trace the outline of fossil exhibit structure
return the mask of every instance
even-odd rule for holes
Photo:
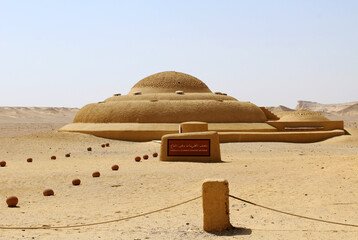
[[[127,95],[116,94],[102,102],[89,104],[85,106],[77,113],[72,124],[67,125],[60,129],[61,132],[75,132],[86,133],[106,138],[136,141],[145,141],[161,139],[164,134],[179,133],[180,124],[186,122],[200,122],[207,123],[209,131],[219,132],[220,142],[245,141],[273,141],[296,142],[310,142],[319,141],[331,137],[345,134],[343,127],[343,121],[330,121],[322,117],[315,117],[312,121],[291,116],[284,121],[264,107],[259,107],[252,103],[240,101],[224,93],[211,91],[205,83],[197,78],[187,74],[171,71],[167,71],[151,75],[141,80],[135,84]]]

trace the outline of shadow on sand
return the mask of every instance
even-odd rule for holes
[[[218,236],[232,236],[247,235],[251,235],[252,231],[252,230],[248,228],[232,227],[233,228],[222,232],[211,232],[209,233]]]

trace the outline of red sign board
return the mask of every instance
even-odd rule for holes
[[[210,156],[210,139],[168,139],[168,144],[167,155],[170,156]]]

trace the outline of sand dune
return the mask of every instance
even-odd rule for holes
[[[276,107],[267,107],[267,109],[269,109],[272,113],[277,114],[275,113],[286,111],[286,112],[290,111],[294,111],[294,110],[282,105],[280,105]]]
[[[323,104],[315,102],[305,101],[298,101],[298,103],[296,107],[296,110],[309,110],[318,112],[335,113],[339,113],[337,114],[344,113],[345,109],[349,109],[351,106],[356,105],[358,104],[358,102],[354,102],[337,104]],[[358,113],[357,111],[354,113]]]
[[[0,123],[68,123],[72,122],[75,115],[79,109],[75,108],[69,108],[47,107],[0,107]]]
[[[337,112],[339,115],[352,116],[358,116],[358,103],[356,103]]]
[[[53,131],[60,128],[65,125],[72,122],[75,115],[79,109],[75,108],[42,107],[0,107],[0,137],[8,137],[31,134],[39,132],[49,131]]]

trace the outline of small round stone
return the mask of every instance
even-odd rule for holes
[[[117,171],[119,168],[119,166],[117,165],[113,165],[112,168],[112,170]]]
[[[56,160],[56,156],[51,156],[51,160]]]
[[[33,159],[32,158],[28,158],[27,161],[28,163],[29,161],[29,163],[33,161]]]
[[[43,191],[43,195],[46,196],[53,196],[54,195],[54,191],[51,189],[46,189]]]
[[[0,165],[1,167],[5,167],[6,165],[6,161],[0,161]]]
[[[96,178],[94,177],[100,177],[100,172],[97,171],[92,173],[92,177]]]
[[[72,182],[73,185],[76,186],[81,184],[81,180],[79,179],[74,179]]]
[[[70,153],[68,153],[64,156],[66,157],[70,157]]]
[[[137,156],[136,155],[135,160],[136,162],[140,162],[141,161],[141,157]]]
[[[156,153],[153,153],[153,157],[158,157],[158,153],[154,152]]]
[[[108,143],[105,144],[107,148],[108,147],[111,145]]]
[[[105,144],[101,144],[101,147],[104,148],[107,146]]]
[[[143,159],[146,160],[150,157],[147,155],[143,155]]]
[[[88,146],[87,151],[92,151],[92,149],[93,148],[89,147]]]
[[[15,196],[11,196],[6,199],[6,204],[7,202],[8,207],[16,207],[18,203],[18,198]]]

